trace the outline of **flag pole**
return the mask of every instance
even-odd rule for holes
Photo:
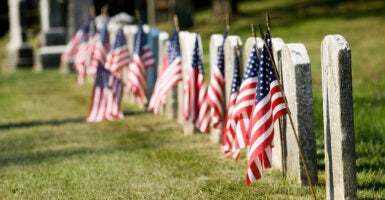
[[[226,28],[229,32],[230,28],[230,18],[228,12],[226,15],[226,20],[225,18],[226,22]]]
[[[267,42],[264,34],[263,33],[262,28],[259,24],[259,28],[261,36],[264,42],[264,45],[267,51],[269,57],[273,66],[273,70],[278,82],[278,84],[283,96],[285,105],[287,110],[287,114],[289,118],[290,123],[299,151],[302,162],[304,166],[305,172],[310,188],[312,195],[314,200],[316,200],[316,196],[310,176],[309,172],[304,156],[302,149],[299,143],[299,140],[297,132],[294,126],[294,125],[291,114],[290,109],[289,110],[287,99],[282,86],[277,69],[276,65],[271,52],[267,44]],[[269,21],[269,17],[267,13],[267,21]],[[266,24],[270,25],[270,21]],[[267,29],[270,30],[270,28]]]
[[[281,164],[282,176],[285,177],[286,173],[286,171],[284,165],[284,161],[283,144],[283,134],[281,126],[281,122],[282,122],[281,118],[279,118],[279,132],[280,138],[281,154]],[[256,47],[257,47],[256,51],[257,57],[260,57],[258,50],[257,41],[257,36],[255,31],[254,24],[251,24],[251,26],[252,34],[255,40]]]
[[[256,54],[259,59],[260,56],[258,51],[257,38],[257,33],[256,35],[254,24],[251,24],[252,37],[253,36],[254,37],[256,48]]]
[[[178,33],[180,29],[178,20],[178,16],[176,14],[173,16],[174,26],[177,32],[178,30]]]
[[[140,11],[137,9],[135,9],[135,16],[139,24],[140,20],[141,22],[141,18]]]

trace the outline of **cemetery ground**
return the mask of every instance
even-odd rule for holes
[[[174,120],[168,120],[162,116],[156,116],[126,102],[122,104],[126,117],[122,120],[86,124],[84,119],[89,107],[92,85],[88,83],[81,87],[77,86],[75,73],[62,74],[57,70],[46,70],[40,73],[33,72],[29,69],[18,69],[15,73],[0,73],[0,192],[0,199],[307,199],[311,198],[309,188],[298,185],[290,179],[283,179],[279,170],[269,170],[264,177],[250,186],[245,185],[246,163],[244,151],[239,161],[221,159],[220,145],[211,143],[208,135],[198,134],[191,136],[183,136],[181,126]],[[320,60],[320,43],[326,34],[342,34],[349,43],[352,51],[353,95],[358,195],[359,199],[385,199],[385,81],[381,75],[385,74],[384,39],[384,15],[385,1],[356,1],[352,3],[341,1],[329,4],[304,1],[287,1],[283,7],[280,0],[271,1],[243,2],[239,4],[241,13],[233,18],[230,33],[239,35],[243,41],[250,36],[250,24],[264,23],[265,11],[269,10],[272,17],[272,37],[280,37],[287,43],[304,43],[309,54],[312,66],[314,109],[317,143],[317,157],[319,176],[319,184],[315,187],[318,199],[325,199],[321,71]],[[206,22],[210,15],[209,11],[199,11],[195,17],[197,26],[192,30],[202,34],[204,53],[208,55],[208,41],[211,33],[222,33],[224,28],[223,24]],[[7,41],[4,37],[0,42],[1,47],[5,47]],[[169,24],[163,24],[160,29],[170,30]],[[0,48],[0,56],[4,57],[4,48]],[[204,61],[208,70],[207,55]]]

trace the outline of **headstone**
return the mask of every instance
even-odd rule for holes
[[[219,47],[223,44],[223,39],[224,39],[222,34],[213,34],[210,38],[209,50],[210,66],[210,76],[212,76],[214,69],[217,68],[218,54]],[[221,130],[215,129],[216,128],[211,128],[210,131],[210,138],[213,143],[219,143],[221,140]],[[223,106],[223,110],[225,111],[225,106]],[[223,118],[224,119],[224,115]],[[224,120],[223,121],[224,124]]]
[[[91,16],[90,12],[90,8],[92,4],[92,0],[81,0],[83,1],[75,0],[67,0],[67,28],[67,41],[69,41],[84,21],[88,20]]]
[[[131,56],[131,59],[134,51],[135,39],[135,34],[137,33],[138,25],[124,25],[123,27],[123,31],[126,38],[127,46],[129,50],[129,52]],[[126,94],[128,95],[124,95],[124,101],[126,101],[131,104],[135,104],[136,100],[136,98],[130,93]],[[127,83],[128,79],[128,68],[123,68],[122,71],[122,79],[124,83]],[[148,33],[150,29],[151,28],[147,25],[143,25],[143,31],[146,33]]]
[[[287,149],[286,142],[286,134],[282,134],[287,132],[286,131],[287,126],[286,128],[287,119],[286,115],[285,115],[280,118],[278,122],[274,124],[275,134],[273,140],[274,144],[274,148],[272,148],[272,167],[282,170],[284,175],[286,176],[286,172],[287,168],[286,161],[287,154],[286,149]],[[276,63],[278,72],[281,79],[281,82],[283,82],[282,77],[282,49],[285,45],[284,41],[280,38],[272,38],[273,52],[274,62]]]
[[[158,56],[158,61],[157,70],[158,77],[164,71],[167,66],[167,62],[166,64],[167,58],[167,52],[169,45],[169,36],[168,32],[160,31],[159,36],[158,47],[159,45]],[[159,112],[160,114],[164,114],[167,119],[176,119],[176,99],[172,99],[173,90],[173,88],[166,96],[165,104],[160,108]]]
[[[152,27],[149,32],[148,35],[148,43],[150,48],[152,52],[156,63],[155,67],[147,69],[146,72],[147,92],[147,99],[150,99],[154,88],[157,77],[157,65],[159,62],[159,30],[156,28]]]
[[[28,66],[33,67],[33,50],[31,46],[27,42],[27,37],[25,20],[21,19],[25,19],[26,7],[26,1],[18,0],[8,0],[9,11],[10,37],[9,43],[7,45],[7,56],[3,64],[3,69],[7,71],[11,71],[15,69],[19,66]]]
[[[227,97],[228,99],[231,91],[231,86],[234,73],[234,67],[236,51],[237,46],[238,44],[241,52],[241,58],[242,56],[242,42],[239,36],[228,36],[226,39],[224,47],[225,65],[225,105],[227,108]],[[243,66],[242,63],[240,63],[240,66]],[[244,72],[240,72],[241,75]],[[240,58],[239,62],[241,62]]]
[[[353,110],[352,88],[351,53],[350,46],[343,36],[339,35],[328,35],[323,40],[321,46],[322,81],[323,103],[324,128],[325,150],[325,170],[326,192],[326,199],[334,200],[353,199],[357,199],[356,163],[354,133]]]
[[[40,0],[40,8],[41,14],[40,18],[42,29],[40,35],[40,42],[39,47],[37,54],[37,58],[38,62],[34,65],[35,69],[39,69],[51,67],[59,67],[61,62],[60,61],[60,57],[62,53],[65,49],[66,39],[66,9],[67,7],[66,2],[62,1],[54,0]]]
[[[182,124],[183,128],[184,135],[192,135],[194,132],[194,125],[190,122],[184,119],[183,115],[184,105],[184,85],[188,78],[188,74],[190,67],[191,69],[193,51],[196,34],[197,33],[192,33],[185,31],[180,31],[179,34],[179,38],[181,53],[182,67],[183,81],[177,85],[178,90],[177,92],[178,96],[177,100],[178,104],[178,111],[177,115],[178,122]]]
[[[257,42],[258,55],[260,55],[260,53],[264,43],[263,44],[263,40],[259,37],[255,38],[256,37],[249,37],[246,41],[244,46],[243,59],[243,63],[247,63],[251,53],[253,45]],[[247,66],[242,66],[245,67]]]
[[[282,76],[284,89],[293,122],[294,128],[297,133],[299,143],[297,146],[297,142],[292,128],[288,119],[286,126],[287,128],[285,133],[281,133],[286,136],[287,154],[285,158],[287,166],[286,165],[287,176],[291,177],[297,180],[299,184],[309,185],[307,178],[305,169],[298,146],[301,147],[308,170],[312,184],[313,185],[318,183],[316,146],[314,122],[311,69],[310,61],[305,46],[302,44],[288,44],[282,48]]]

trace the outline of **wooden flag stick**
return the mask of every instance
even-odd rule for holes
[[[178,20],[178,16],[176,14],[173,16],[174,26],[177,31],[181,30],[180,29]]]
[[[257,40],[257,33],[256,35],[254,24],[251,24],[252,36],[253,36],[255,40],[256,50],[256,54],[259,59],[260,56],[258,51],[258,47],[257,43],[258,45]]]
[[[302,162],[303,163],[306,175],[310,188],[314,200],[316,200],[316,196],[311,180],[308,168],[304,156],[302,149],[299,143],[299,140],[297,132],[294,126],[294,125],[290,110],[288,106],[287,100],[281,83],[276,65],[269,47],[268,47],[266,39],[264,34],[263,33],[261,26],[259,24],[259,28],[261,36],[264,42],[264,47],[266,48],[269,57],[273,66],[274,72],[278,82],[278,84],[282,93],[284,100],[285,105],[287,110],[287,114],[289,118],[290,124],[294,134],[299,151]]]
[[[138,9],[135,9],[135,16],[139,23],[141,21],[141,17],[140,12]]]
[[[282,122],[281,118],[277,119],[279,120],[279,130],[280,138],[281,154],[281,164],[282,176],[285,177],[286,175],[285,170],[286,172],[284,165],[284,158],[283,147],[282,149],[283,145],[283,136],[282,136],[283,134],[281,126],[281,122]],[[255,40],[255,43],[257,47],[257,38],[254,26],[255,25],[251,24],[252,33]],[[261,57],[260,56],[258,52],[258,48],[256,49],[257,57]]]
[[[225,18],[226,22],[226,28],[229,32],[230,28],[230,18],[228,12],[226,15],[226,20]]]

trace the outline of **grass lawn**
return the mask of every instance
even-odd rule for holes
[[[61,74],[55,70],[47,70],[39,74],[27,69],[20,69],[13,73],[0,73],[0,168],[0,199],[307,199],[311,198],[309,188],[297,185],[294,181],[282,178],[278,170],[269,170],[262,179],[250,186],[245,185],[246,161],[244,156],[237,162],[221,159],[220,145],[211,143],[208,135],[198,134],[191,136],[182,136],[182,127],[174,120],[168,120],[161,116],[155,116],[125,102],[122,104],[126,116],[123,120],[86,124],[83,120],[88,111],[92,85],[88,83],[81,87],[76,85],[76,74]],[[272,37],[280,37],[287,43],[304,43],[307,48],[312,66],[314,104],[317,144],[317,154],[319,173],[319,184],[315,187],[318,199],[325,199],[325,193],[322,108],[320,55],[320,44],[325,35],[338,33],[346,38],[352,50],[353,93],[357,175],[359,199],[385,199],[385,80],[381,78],[385,71],[384,63],[385,29],[385,2],[379,0],[361,1],[329,1],[262,0],[258,1],[245,1],[239,4],[240,14],[233,16],[231,33],[238,35],[245,41],[250,35],[250,24],[264,24],[265,11],[270,11],[272,18]],[[204,43],[205,54],[208,54],[208,43],[211,33],[223,33],[224,25],[210,23],[210,11],[204,10],[197,13],[194,17],[196,25],[191,31],[201,32]],[[163,30],[170,30],[166,25],[160,25]],[[3,47],[6,42],[3,38],[0,43]],[[4,47],[0,52],[4,56]]]

